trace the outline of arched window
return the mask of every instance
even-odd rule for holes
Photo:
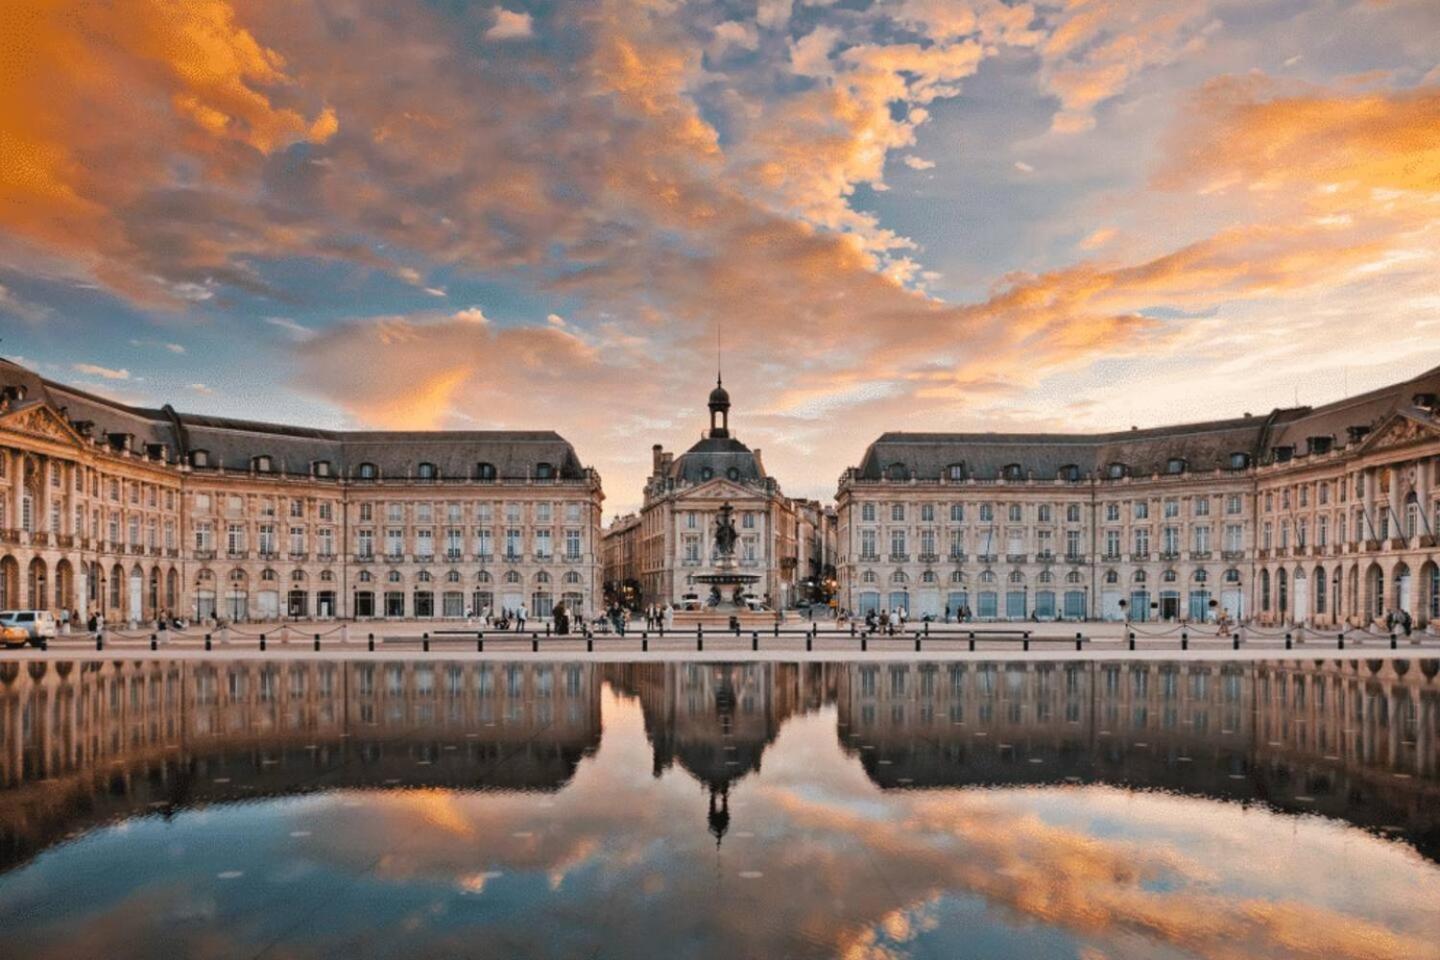
[[[933,570],[925,570],[922,574],[922,582],[927,583],[937,583],[937,576]]]
[[[1260,573],[1261,610],[1268,612],[1271,608],[1270,575],[1268,570],[1262,569]]]
[[[950,578],[951,583],[956,584],[963,584],[965,581],[965,575],[963,571],[959,570],[956,570],[951,573]]]
[[[1024,582],[1025,578],[1023,573],[1019,570],[1012,570],[1008,576],[1008,582],[1012,584],[1020,584]]]
[[[551,578],[549,574],[543,570],[536,573],[534,579],[536,583],[547,583],[551,582]]]
[[[707,481],[713,478],[714,472],[710,466],[705,466],[701,468],[700,475],[702,481]]]
[[[727,477],[733,481],[738,481],[740,478],[740,470],[736,467],[733,466],[727,469]]]
[[[432,581],[432,576],[429,571],[422,570],[417,573],[416,578],[418,582],[428,583]]]
[[[1134,573],[1133,582],[1138,583],[1145,583],[1147,580],[1147,573],[1143,570],[1138,570]]]
[[[1234,567],[1226,570],[1223,578],[1225,583],[1237,584],[1241,581],[1240,571]]]
[[[446,581],[449,583],[457,583],[461,582],[461,573],[457,570],[449,570],[446,575]]]
[[[1078,571],[1072,571],[1066,575],[1066,582],[1070,584],[1079,584],[1083,582],[1083,575]]]
[[[1053,582],[1053,575],[1048,569],[1041,572],[1038,578],[1039,582],[1043,584],[1048,584]]]
[[[908,582],[908,578],[904,572],[896,569],[890,578],[892,583],[900,584]]]
[[[373,463],[369,462],[364,462],[359,464],[356,470],[356,479],[369,481],[378,479],[379,473],[377,466]]]
[[[487,462],[479,462],[476,467],[476,479],[482,481],[494,481],[497,477],[496,467],[492,464]]]
[[[327,459],[313,462],[312,467],[313,474],[317,477],[322,478],[327,478],[332,476],[332,464]]]
[[[522,578],[520,572],[513,570],[509,570],[504,576],[504,582],[508,584],[517,584],[522,582]]]
[[[319,579],[323,582],[333,582],[334,578],[333,571],[327,569],[322,571],[319,575]]]
[[[990,570],[984,570],[979,576],[980,583],[991,584],[996,583],[996,576],[994,572]]]
[[[477,583],[491,583],[492,579],[491,575],[488,571],[482,570],[477,573]]]
[[[402,574],[397,570],[392,570],[388,572],[387,577],[388,582],[393,583],[401,583],[403,580]]]
[[[439,474],[435,464],[428,462],[422,462],[418,465],[417,472],[417,478],[423,481],[428,481],[438,479]]]
[[[1203,568],[1195,570],[1192,576],[1195,583],[1205,583],[1208,579],[1208,574]]]
[[[541,462],[536,465],[535,472],[536,479],[541,480],[548,480],[554,478],[554,468],[550,463]]]
[[[358,581],[360,582],[367,583],[372,582],[373,578],[372,574],[367,570],[362,570],[358,575]]]
[[[1162,577],[1163,582],[1168,583],[1174,583],[1178,581],[1178,575],[1176,571],[1172,569],[1168,569],[1163,572]]]
[[[302,582],[306,580],[306,575],[304,571],[297,568],[296,570],[292,571],[291,578],[292,582]]]
[[[1119,584],[1120,578],[1118,571],[1112,569],[1105,572],[1105,584]]]
[[[565,573],[562,581],[567,585],[576,585],[581,584],[583,579],[579,572],[571,570]]]
[[[270,568],[265,568],[261,574],[261,580],[267,582],[273,582],[277,580],[277,572]]]
[[[861,579],[863,583],[874,583],[878,582],[878,576],[874,570],[867,570],[862,573]]]

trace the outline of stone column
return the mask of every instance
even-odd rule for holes
[[[9,526],[13,529],[18,530],[22,528],[24,485],[25,480],[24,471],[25,459],[22,451],[15,450],[10,452],[10,473],[12,480],[12,518]]]
[[[1361,539],[1367,541],[1377,539],[1378,533],[1374,515],[1377,483],[1373,468],[1365,468],[1361,473],[1362,485],[1362,512],[1364,527],[1364,535]]]
[[[1390,487],[1388,500],[1390,516],[1391,537],[1404,539],[1405,535],[1402,510],[1403,506],[1400,491],[1401,465],[1395,464],[1390,466]]]
[[[51,472],[55,463],[47,456],[39,458],[38,474],[40,489],[40,493],[38,506],[39,516],[36,520],[35,527],[46,535],[45,543],[54,545],[53,537],[55,532],[50,526],[52,497]]]

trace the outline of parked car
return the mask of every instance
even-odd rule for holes
[[[0,628],[14,628],[23,629],[26,633],[27,641],[38,646],[44,641],[53,640],[57,634],[57,626],[54,616],[48,611],[24,610],[0,611]]]
[[[22,647],[31,642],[29,632],[25,627],[13,626],[0,626],[0,645],[7,647]]]

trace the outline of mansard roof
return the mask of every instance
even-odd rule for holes
[[[1322,406],[1276,409],[1268,415],[1093,434],[1033,433],[885,433],[868,447],[854,475],[861,480],[879,480],[894,471],[906,479],[935,480],[947,476],[952,465],[963,466],[965,477],[997,479],[1013,464],[1020,468],[1020,476],[1052,481],[1067,467],[1077,468],[1081,477],[1104,477],[1112,464],[1123,465],[1126,475],[1147,476],[1169,472],[1172,461],[1180,461],[1187,472],[1230,468],[1232,455],[1244,454],[1250,463],[1267,463],[1282,455],[1304,456],[1311,451],[1311,438],[1328,438],[1333,449],[1345,447],[1397,411],[1412,409],[1416,396],[1440,394],[1440,367],[1406,381]],[[1351,427],[1361,429],[1351,438]]]
[[[560,479],[583,479],[587,473],[570,443],[553,430],[477,431],[340,431],[179,412],[168,406],[158,409],[129,406],[47,379],[8,360],[0,359],[0,388],[23,387],[26,400],[43,400],[95,439],[130,435],[136,450],[150,445],[163,447],[167,462],[186,462],[194,451],[206,451],[209,466],[248,471],[255,457],[269,456],[276,473],[309,474],[313,462],[328,461],[335,476],[353,476],[361,464],[374,464],[382,478],[414,477],[420,463],[433,464],[441,478],[473,478],[480,463],[493,465],[497,479],[533,478],[537,464],[549,464]]]
[[[714,478],[726,478],[753,483],[761,482],[767,476],[758,456],[742,442],[732,437],[705,437],[674,460],[670,475],[678,482],[698,484]],[[734,478],[729,475],[732,469],[736,471]]]

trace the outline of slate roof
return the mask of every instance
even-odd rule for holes
[[[570,443],[553,431],[338,431],[177,412],[170,407],[155,409],[127,406],[48,379],[9,361],[0,358],[0,388],[23,386],[27,400],[43,399],[73,422],[89,423],[90,437],[132,435],[135,449],[143,451],[146,445],[162,445],[167,462],[187,462],[192,451],[207,451],[211,467],[248,471],[254,456],[270,455],[275,473],[309,474],[314,461],[328,461],[335,475],[352,476],[361,463],[374,463],[383,478],[414,477],[421,462],[434,463],[442,478],[474,478],[479,462],[494,465],[498,479],[533,478],[538,463],[550,463],[559,479],[585,479],[586,471]]]
[[[1440,393],[1440,371],[1438,367],[1409,380],[1327,405],[1273,410],[1269,415],[1096,434],[944,433],[886,432],[868,447],[853,475],[862,480],[880,480],[893,465],[901,466],[906,477],[933,481],[947,475],[951,464],[964,464],[967,476],[983,480],[999,478],[1008,465],[1019,464],[1023,476],[1044,480],[1055,479],[1066,466],[1078,467],[1082,477],[1103,477],[1110,464],[1124,464],[1129,475],[1146,476],[1165,473],[1172,458],[1184,459],[1187,472],[1227,469],[1232,453],[1246,453],[1255,464],[1273,461],[1277,447],[1292,447],[1296,457],[1308,453],[1310,437],[1330,437],[1336,450],[1350,442],[1349,427],[1373,428],[1396,410],[1411,409],[1415,395]]]
[[[755,453],[737,439],[726,437],[706,437],[675,459],[671,467],[671,477],[677,481],[698,484],[715,477],[729,477],[731,468],[737,471],[736,479],[742,482],[758,483],[766,477],[763,467]],[[711,472],[708,478],[705,473],[707,469]]]

